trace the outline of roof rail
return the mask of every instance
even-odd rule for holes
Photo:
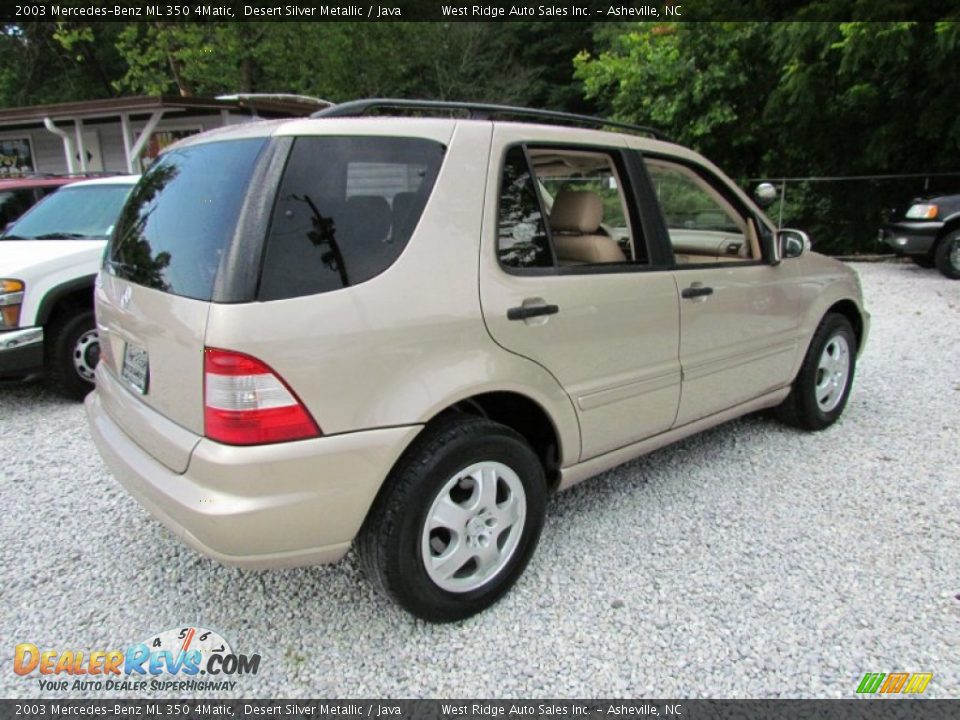
[[[670,140],[665,134],[653,128],[591,116],[550,110],[541,110],[516,106],[463,102],[378,98],[354,100],[338,104],[313,113],[311,118],[338,118],[363,116],[371,110],[384,108],[407,109],[427,111],[452,111],[465,113],[469,119],[490,120],[497,116],[513,116],[545,121],[549,124],[577,124],[593,126],[598,128],[609,127],[641,133],[660,140]]]
[[[328,107],[333,106],[333,103],[324,99],[306,95],[286,93],[236,93],[234,94],[225,94],[216,96],[215,100],[237,102],[254,102],[260,100],[264,101],[289,102],[314,105],[324,107]]]

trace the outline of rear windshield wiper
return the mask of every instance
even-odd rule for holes
[[[88,237],[90,236],[81,233],[59,232],[50,232],[52,233],[47,233],[36,236],[32,239],[40,240],[55,239],[75,239]]]

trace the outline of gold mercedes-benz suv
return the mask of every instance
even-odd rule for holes
[[[133,496],[195,549],[222,562],[256,568],[335,562],[355,543],[371,580],[411,613],[443,622],[468,617],[495,602],[518,579],[538,543],[547,496],[651,450],[744,414],[770,408],[801,429],[819,430],[833,424],[844,410],[869,324],[856,274],[844,264],[812,252],[802,231],[776,229],[752,200],[706,158],[636,127],[585,117],[489,105],[373,100],[334,105],[308,119],[256,122],[197,135],[172,146],[142,175],[117,223],[96,284],[96,310],[102,358],[86,405],[94,439],[107,465]]]

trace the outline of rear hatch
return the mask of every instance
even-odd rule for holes
[[[108,246],[96,295],[98,324],[105,377],[97,388],[106,409],[134,441],[173,471],[185,471],[193,446],[204,430],[204,340],[210,302],[230,295],[219,281],[224,266],[243,265],[235,256],[244,227],[241,216],[252,205],[247,193],[254,175],[270,157],[268,138],[247,138],[189,145],[167,152],[150,167],[130,196]]]

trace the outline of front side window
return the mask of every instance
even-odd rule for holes
[[[667,227],[675,259],[678,264],[694,264],[756,260],[760,258],[758,238],[753,223],[741,215],[718,190],[694,170],[683,165],[657,159],[646,159],[646,166]]]
[[[260,300],[273,300],[321,293],[353,286],[379,275],[398,259],[418,223],[434,185],[446,149],[439,143],[421,138],[353,137],[302,137],[295,140],[273,210],[258,294]]]

